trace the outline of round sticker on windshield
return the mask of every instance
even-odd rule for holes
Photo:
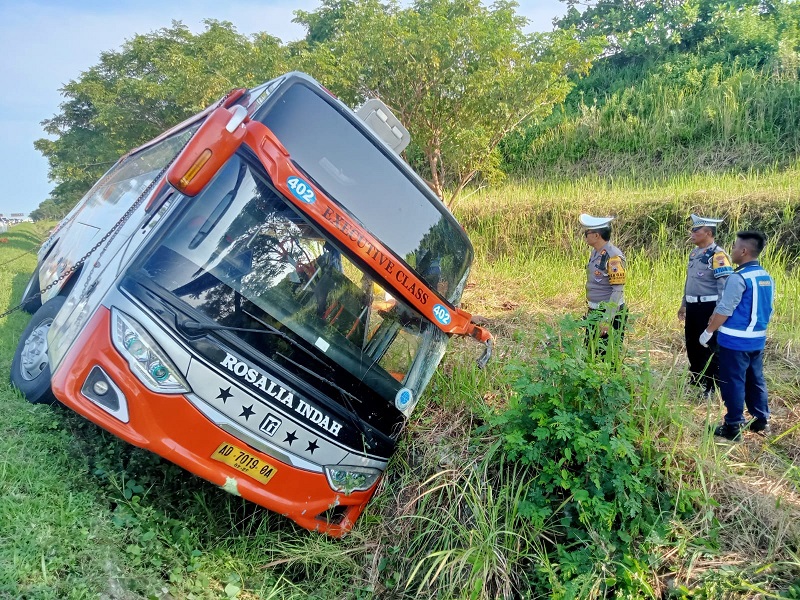
[[[440,304],[436,304],[433,308],[433,314],[437,321],[444,325],[448,325],[451,321],[451,316],[447,308]]]
[[[293,195],[301,201],[312,205],[316,200],[315,192],[309,184],[301,178],[296,176],[289,176],[286,182]]]
[[[402,411],[409,407],[413,400],[413,392],[408,388],[401,388],[397,393],[395,399],[395,405],[398,410]]]

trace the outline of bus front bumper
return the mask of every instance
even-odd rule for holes
[[[331,488],[324,473],[310,472],[282,462],[255,449],[215,425],[203,415],[182,395],[159,394],[146,388],[131,371],[126,361],[114,347],[110,337],[110,310],[101,306],[83,330],[52,377],[52,389],[59,401],[84,417],[122,439],[134,445],[151,451],[208,481],[264,507],[288,517],[304,528],[340,537],[350,530],[374,493],[378,482],[367,490],[344,494]],[[99,366],[124,396],[126,423],[89,399],[81,390],[94,370],[95,377]],[[212,457],[225,443],[277,469],[265,484]]]

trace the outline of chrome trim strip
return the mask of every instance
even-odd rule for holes
[[[305,460],[298,456],[286,452],[258,438],[223,414],[209,405],[203,400],[194,394],[185,394],[192,405],[217,426],[256,449],[284,463],[309,471],[323,473],[323,467],[319,465]]]

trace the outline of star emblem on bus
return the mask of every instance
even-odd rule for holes
[[[253,404],[252,404],[248,407],[242,406],[242,413],[238,416],[243,417],[241,416],[245,417],[245,420],[249,420],[249,416],[251,416],[255,414],[255,412],[251,409],[253,408]]]
[[[296,435],[296,430],[292,432],[287,432],[285,437],[284,442],[288,443],[291,446],[293,442],[294,441],[298,439]]]
[[[312,455],[315,450],[319,448],[318,443],[317,445],[317,440],[313,440],[315,441],[308,442],[308,446],[306,449],[306,451],[310,452]]]
[[[219,394],[216,398],[222,400],[223,404],[225,404],[227,399],[233,396],[233,395],[230,391],[231,387],[230,386],[225,389],[224,389],[220,387],[219,389],[220,393]]]

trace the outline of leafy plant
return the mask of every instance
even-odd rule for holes
[[[557,328],[545,327],[538,340],[540,353],[527,363],[509,366],[516,394],[506,411],[497,416],[495,423],[502,432],[505,450],[510,458],[534,469],[535,476],[519,506],[519,513],[532,521],[535,527],[555,529],[556,534],[549,558],[560,566],[547,578],[567,581],[591,573],[591,582],[602,581],[602,587],[639,588],[641,584],[638,578],[630,577],[631,565],[638,564],[634,546],[659,526],[662,514],[672,503],[663,491],[658,453],[643,433],[637,414],[640,395],[647,393],[651,376],[646,364],[635,364],[621,352],[611,350],[620,344],[619,335],[612,331],[607,352],[599,354],[585,338],[586,321],[566,317]],[[568,596],[568,588],[577,585],[576,580],[562,590]]]

